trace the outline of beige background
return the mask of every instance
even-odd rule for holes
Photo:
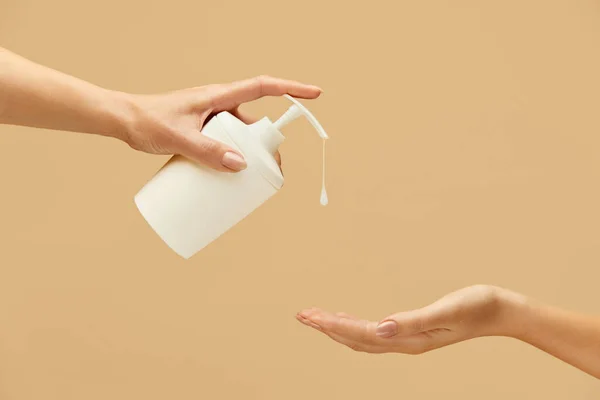
[[[328,146],[330,207],[319,207],[321,142],[304,121],[289,127],[283,152],[287,184],[283,191],[217,242],[186,263],[169,250],[139,217],[131,198],[167,158],[136,153],[118,142],[98,137],[11,127],[0,127],[2,197],[0,211],[0,399],[360,399],[369,398],[458,399],[593,399],[600,394],[596,380],[534,349],[507,339],[480,339],[416,357],[398,355],[370,356],[351,352],[295,322],[295,311],[313,305],[373,318],[425,304],[454,289],[477,283],[500,284],[567,308],[599,313],[600,211],[600,4],[596,1],[305,1],[152,1],[0,0],[0,44],[42,63],[113,89],[148,93],[243,78],[264,73],[321,84],[326,94],[309,105],[332,136]],[[283,100],[266,99],[248,106],[250,111],[275,117],[287,107]]]

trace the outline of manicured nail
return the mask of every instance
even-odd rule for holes
[[[231,152],[226,152],[222,159],[222,165],[234,171],[240,171],[246,169],[247,165],[246,161],[239,155],[235,153]]]
[[[379,324],[376,330],[376,334],[378,337],[387,338],[394,336],[397,332],[397,323],[393,321],[386,321],[380,324]]]

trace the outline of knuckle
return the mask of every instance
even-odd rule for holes
[[[258,87],[259,95],[263,96],[267,94],[267,86],[274,86],[277,84],[277,80],[273,77],[270,75],[263,74],[263,75],[256,76],[255,81]]]
[[[264,85],[268,78],[266,75],[260,75],[255,78],[255,83],[260,96],[262,96],[264,92]]]

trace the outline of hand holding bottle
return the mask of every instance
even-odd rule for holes
[[[287,94],[300,98],[311,99],[317,98],[322,91],[318,87],[293,81],[265,76],[224,84],[216,84],[155,95],[136,95],[105,89],[23,58],[0,47],[0,124],[8,124],[109,136],[122,140],[135,149],[154,154],[179,154],[217,170],[228,172],[236,172],[246,168],[246,162],[238,152],[201,134],[202,127],[211,116],[221,111],[228,111],[246,123],[255,122],[254,118],[243,113],[238,106],[265,96],[279,96]]]
[[[178,154],[221,171],[240,171],[246,167],[246,162],[238,152],[219,142],[198,133],[201,128],[210,117],[222,111],[228,111],[246,124],[254,123],[258,120],[239,110],[239,105],[267,96],[280,96],[287,94],[300,98],[311,99],[317,98],[321,92],[320,88],[296,82],[267,76],[261,76],[251,79],[225,84],[217,84],[183,90],[165,94],[148,96],[131,96],[132,103],[135,104],[135,119],[124,140],[135,149],[158,154]],[[277,152],[276,157],[280,164],[280,157]]]

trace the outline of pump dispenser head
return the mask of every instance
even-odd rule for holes
[[[278,132],[283,127],[302,115],[306,117],[316,130],[319,135],[323,140],[323,157],[322,161],[323,165],[322,178],[322,185],[320,203],[324,206],[328,204],[328,198],[325,186],[325,141],[329,138],[322,126],[309,110],[298,101],[292,97],[286,94],[287,95],[283,95],[293,103],[288,109],[273,125]]]
[[[293,103],[288,109],[274,124],[275,128],[279,130],[286,125],[295,119],[303,115],[306,117],[316,130],[319,135],[322,139],[327,139],[329,138],[322,126],[309,110],[297,100],[289,95],[283,95]]]

